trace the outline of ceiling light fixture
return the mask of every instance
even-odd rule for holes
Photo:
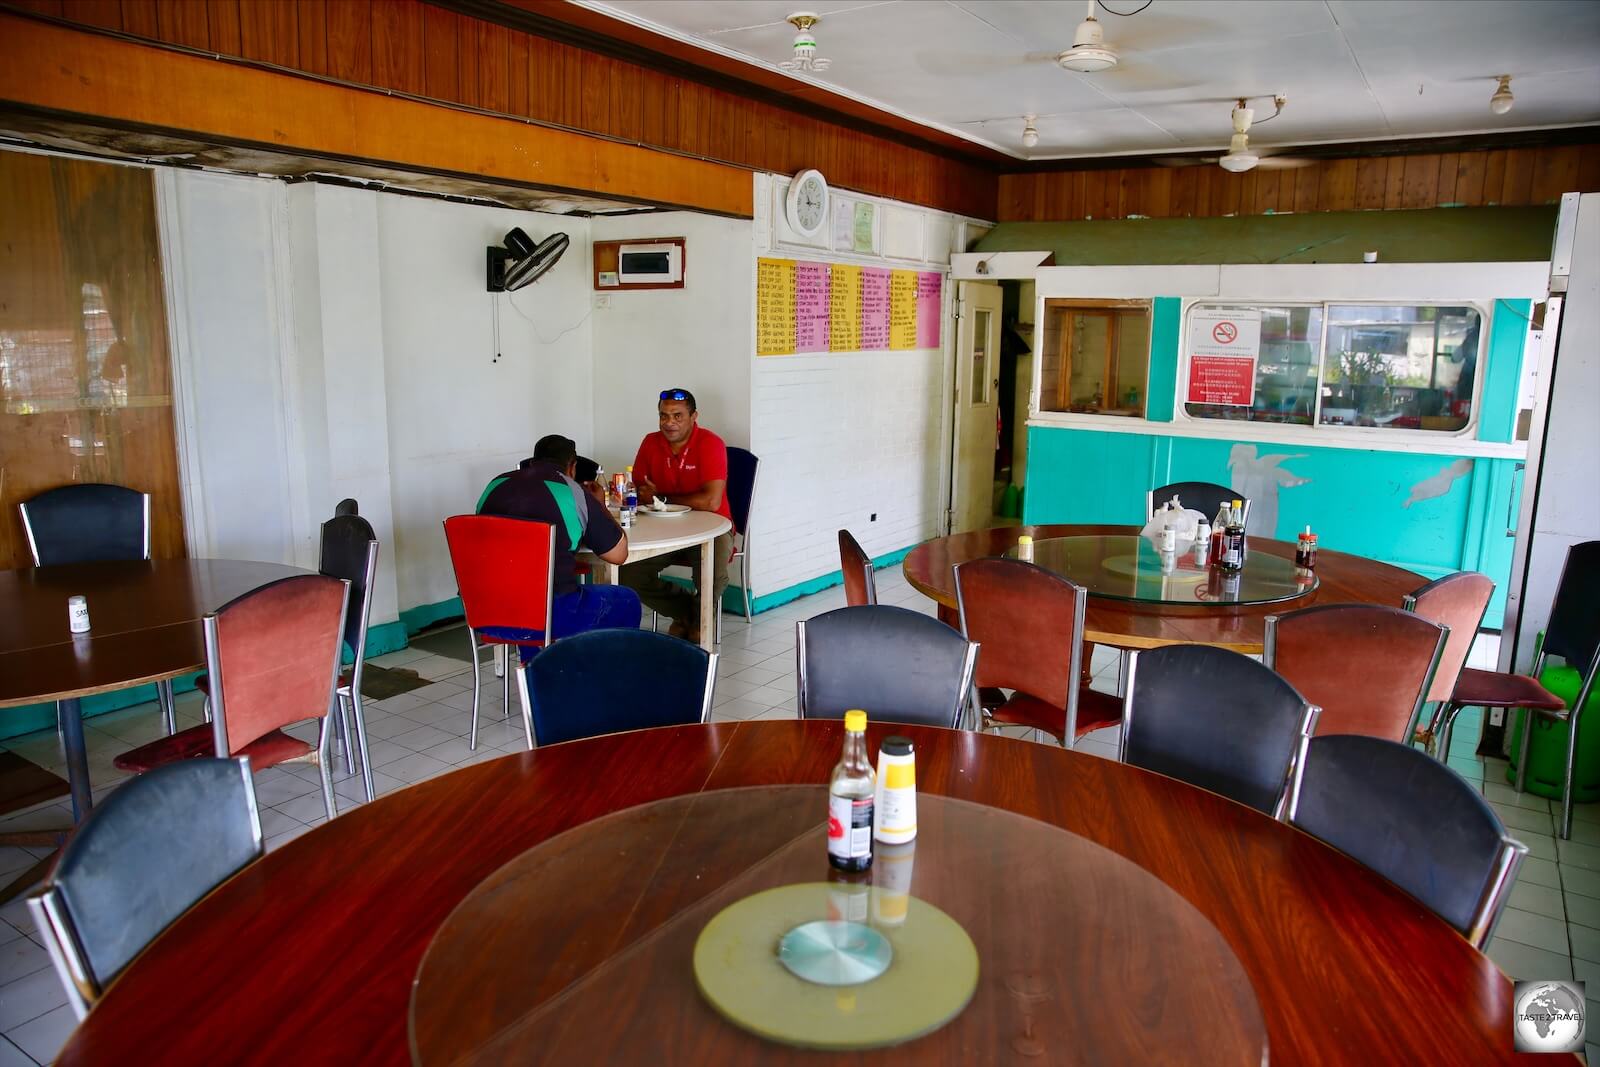
[[[1490,99],[1489,106],[1492,113],[1498,115],[1504,115],[1512,110],[1514,103],[1514,97],[1510,87],[1512,75],[1500,75],[1498,79],[1498,86]]]
[[[810,72],[824,72],[831,66],[831,59],[816,57],[817,42],[811,28],[820,22],[820,16],[811,12],[796,12],[786,18],[798,31],[792,42],[793,58],[779,64],[783,69]]]
[[[1085,20],[1078,25],[1072,47],[1058,55],[1057,62],[1062,68],[1082,73],[1095,73],[1114,68],[1118,62],[1118,55],[1114,49],[1104,43],[1103,28],[1095,17],[1095,0],[1089,0]]]
[[[1036,116],[1032,114],[1024,115],[1025,123],[1021,138],[1021,142],[1025,148],[1033,148],[1039,142],[1039,135],[1035,125]]]

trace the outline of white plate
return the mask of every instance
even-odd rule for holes
[[[640,506],[638,513],[642,515],[647,515],[659,517],[672,517],[690,512],[693,509],[686,505],[668,503],[663,509],[659,510],[646,506]]]

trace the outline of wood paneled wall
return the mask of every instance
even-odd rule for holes
[[[1323,160],[1298,168],[1232,174],[1215,165],[1040,172],[1002,175],[999,181],[998,221],[1068,221],[1090,219],[1205,217],[1292,212],[1413,209],[1446,206],[1528,206],[1555,202],[1564,191],[1600,192],[1600,144]]]
[[[841,187],[986,218],[994,213],[997,177],[992,169],[867,133],[413,0],[0,0],[0,4],[167,43],[273,64],[313,74],[530,119],[756,169],[784,173],[815,166]]]
[[[47,489],[76,482],[109,482],[152,493],[152,553],[160,559],[185,555],[164,296],[152,174],[145,169],[7,151],[0,153],[0,217],[6,220],[0,251],[0,348],[5,354],[0,395],[0,569],[33,565],[16,505]]]

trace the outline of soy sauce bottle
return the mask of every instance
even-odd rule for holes
[[[1245,547],[1242,502],[1235,499],[1229,515],[1222,542],[1222,553],[1217,562],[1219,569],[1227,573],[1235,573],[1241,571],[1244,563]]]
[[[850,872],[867,870],[872,862],[874,815],[875,773],[868,757],[865,739],[866,713],[861,710],[850,710],[845,713],[845,739],[842,759],[830,776],[827,848],[829,862],[834,868]]]

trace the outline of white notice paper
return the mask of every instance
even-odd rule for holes
[[[1190,313],[1188,343],[1189,363],[1187,403],[1249,407],[1253,405],[1257,363],[1260,349],[1260,310],[1197,308]]]

